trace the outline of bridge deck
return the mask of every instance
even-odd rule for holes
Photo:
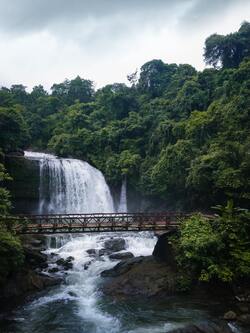
[[[62,214],[40,215],[23,215],[9,216],[2,219],[6,222],[14,225],[15,231],[19,234],[37,234],[60,233],[78,233],[101,232],[135,231],[162,231],[177,228],[180,224],[183,218],[190,216],[190,214],[185,214],[177,212],[167,212],[165,213],[109,213],[87,214]]]

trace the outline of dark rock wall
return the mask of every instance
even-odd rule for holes
[[[6,187],[10,190],[12,199],[14,213],[36,213],[38,208],[39,200],[39,162],[37,161],[27,159],[21,156],[5,156],[5,166],[9,174],[13,180],[6,183]]]

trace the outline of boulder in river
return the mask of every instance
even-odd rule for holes
[[[65,269],[63,270],[68,270],[73,268],[73,264],[72,262],[74,259],[75,258],[71,256],[65,259],[61,258],[56,261],[56,264],[63,267]]]
[[[152,256],[142,257],[142,256],[122,261],[113,268],[102,272],[100,276],[110,278],[105,280],[102,287],[104,293],[113,296],[134,296],[138,295],[151,296],[167,294],[169,295],[173,294],[176,289],[177,279],[177,274],[174,269],[166,265],[161,261]]]
[[[233,311],[229,311],[224,314],[224,319],[228,321],[231,321],[236,320],[237,316],[237,314]]]
[[[104,248],[103,248],[98,251],[98,254],[101,258],[101,256],[108,255],[112,253],[113,252]]]
[[[232,333],[232,331],[228,325],[223,322],[207,322],[203,321],[205,322],[200,322],[195,324],[191,324],[183,327],[178,328],[168,331],[168,333]]]
[[[125,246],[126,244],[124,239],[122,238],[112,238],[110,239],[105,241],[104,246],[105,249],[110,251],[113,252],[118,252],[124,250],[125,250]]]
[[[97,254],[97,250],[95,249],[89,249],[85,251],[91,256],[96,256]]]
[[[113,260],[123,260],[133,258],[134,256],[132,252],[123,252],[119,253],[114,253],[110,255],[109,256],[110,259]]]
[[[250,324],[250,314],[243,314],[238,317],[238,322],[239,322],[244,326],[248,326],[249,328]]]

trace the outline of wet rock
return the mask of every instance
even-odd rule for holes
[[[30,249],[42,251],[46,250],[46,237],[43,235],[21,235],[20,238],[22,243],[24,247],[29,247]]]
[[[17,150],[12,152],[8,152],[7,156],[10,157],[23,157],[24,155],[24,151],[21,149],[17,149]]]
[[[125,246],[126,244],[124,239],[122,238],[112,238],[110,239],[105,241],[104,244],[104,248],[112,252],[118,252],[124,250],[125,250]]]
[[[91,256],[96,256],[97,254],[97,250],[95,249],[89,249],[85,251]]]
[[[55,267],[51,268],[47,271],[50,273],[56,273],[60,270],[59,269],[58,267]]]
[[[238,321],[243,325],[245,326],[249,326],[250,324],[250,314],[243,314],[238,317]]]
[[[241,313],[245,313],[243,314],[250,312],[249,310],[250,310],[249,306],[247,304],[243,304],[239,303],[241,304],[237,304],[237,307]]]
[[[68,295],[72,297],[77,297],[77,294],[71,291],[70,292],[69,290]]]
[[[133,253],[129,252],[124,252],[120,253],[114,253],[109,256],[110,259],[115,260],[122,260],[132,258],[134,257]]]
[[[62,266],[65,264],[65,260],[62,258],[61,258],[57,260],[56,263],[57,265]]]
[[[39,251],[33,249],[28,246],[24,245],[26,246],[23,246],[25,258],[26,263],[32,267],[41,267],[42,264],[43,268],[45,263],[46,265],[47,261],[47,256]]]
[[[91,264],[93,262],[91,261],[87,261],[89,262],[85,263],[83,267],[84,267],[84,270],[87,270]]]
[[[109,250],[102,248],[104,249],[100,249],[98,252],[98,254],[99,256],[108,255],[112,253],[113,252]]]
[[[231,321],[236,320],[237,316],[237,314],[233,311],[229,311],[225,313],[223,318],[226,320]]]
[[[63,267],[64,270],[68,270],[73,268],[73,265],[72,260],[74,260],[74,258],[73,257],[69,257],[65,259],[61,258],[56,261],[56,264],[59,266]]]
[[[171,242],[170,237],[174,235],[176,232],[175,230],[160,234],[162,235],[158,235],[158,239],[153,251],[153,256],[160,259],[168,264],[172,266],[176,265],[175,256]]]
[[[104,277],[117,277],[127,272],[136,264],[142,263],[141,262],[145,259],[143,258],[148,258],[146,257],[141,256],[139,257],[138,257],[126,260],[119,263],[114,267],[111,269],[101,272],[101,276]]]
[[[229,326],[222,322],[201,322],[196,324],[192,324],[182,327],[178,328],[168,331],[168,333],[232,333],[232,331]]]
[[[50,277],[42,274],[38,274],[32,270],[26,269],[15,274],[15,276],[7,281],[4,288],[0,290],[0,298],[20,297],[21,296],[25,297],[31,293],[42,290],[48,287],[59,284],[63,281],[61,278]]]
[[[113,296],[137,296],[135,295],[154,296],[160,294],[172,295],[176,289],[177,273],[170,267],[164,264],[152,256],[146,257],[138,257],[122,261],[113,268],[102,272],[100,276],[110,278],[105,280],[102,287],[104,293]]]

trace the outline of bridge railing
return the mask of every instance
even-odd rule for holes
[[[191,214],[176,212],[162,212],[160,213],[106,213],[84,214],[58,214],[22,215],[8,216],[4,217],[4,221],[8,224],[12,223],[17,233],[36,233],[43,232],[41,233],[60,232],[80,232],[103,231],[109,231],[158,230],[166,230],[167,228],[171,228],[179,226],[181,220],[191,215]]]

